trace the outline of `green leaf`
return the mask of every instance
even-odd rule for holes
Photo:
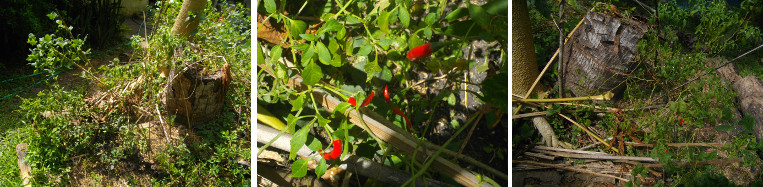
[[[434,13],[431,13],[426,16],[425,21],[427,24],[427,25],[431,26],[438,21],[438,15]]]
[[[503,72],[487,78],[484,80],[481,86],[481,90],[484,95],[484,99],[485,103],[489,103],[498,108],[504,111],[508,111],[508,97],[509,99],[508,90],[508,73]]]
[[[326,160],[325,159],[321,159],[319,162],[318,166],[316,166],[315,171],[317,176],[321,176],[326,172],[327,168]]]
[[[346,30],[343,26],[342,28],[338,30],[337,34],[337,38],[340,39],[344,39],[346,35]]]
[[[47,17],[51,20],[52,20],[58,17],[57,13],[56,12],[52,12],[48,14],[47,13]]]
[[[281,45],[277,45],[273,47],[270,52],[271,63],[274,63],[281,57],[282,51]]]
[[[324,44],[321,42],[317,42],[315,46],[317,51],[320,62],[321,62],[324,64],[329,65],[331,61],[331,54]]]
[[[292,170],[291,177],[298,178],[303,177],[306,175],[307,171],[307,166],[308,160],[306,159],[299,159],[292,164],[291,168]]]
[[[308,43],[299,43],[301,44],[293,45],[292,44],[291,48],[299,51],[303,51],[307,50],[307,48],[311,45]]]
[[[264,56],[264,53],[261,46],[258,45],[258,41],[256,47],[258,49],[257,56],[257,62],[258,64],[262,64],[266,63]]]
[[[343,111],[344,112],[353,105],[347,102],[343,102],[336,106],[332,114],[332,117],[336,117],[338,115],[344,115]]]
[[[379,42],[377,44],[382,47],[387,47],[391,45],[394,41],[394,40],[386,38],[379,40]]]
[[[307,48],[303,53],[301,57],[301,61],[303,65],[309,62],[313,56],[315,52],[314,51],[314,47],[315,46],[311,45],[307,47]]]
[[[334,31],[338,31],[343,28],[343,25],[342,25],[335,20],[330,20],[324,24],[319,31],[320,34],[322,34],[326,32]]]
[[[468,6],[469,13],[471,17],[471,19],[475,20],[484,30],[488,30],[489,26],[489,20],[487,14],[482,8],[481,6],[475,5],[470,3]]]
[[[274,0],[264,0],[265,7],[267,12],[272,14],[276,12],[276,5]]]
[[[455,106],[456,102],[456,98],[455,94],[452,93],[448,96],[447,101],[450,106]]]
[[[339,49],[340,47],[336,39],[332,38],[329,43],[328,48],[332,55],[337,55],[336,53]]]
[[[318,114],[315,116],[319,119],[317,120],[318,122],[321,126],[324,125],[325,125],[331,122],[331,120],[326,119],[321,116],[323,115]]]
[[[733,126],[729,125],[718,125],[720,126],[716,126],[715,129],[719,131],[729,131],[734,129]]]
[[[316,138],[313,136],[308,134],[307,142],[308,148],[309,148],[314,151],[318,151],[318,150],[322,149],[322,145],[321,141]]]
[[[405,28],[409,27],[410,21],[410,15],[408,11],[405,7],[400,6],[399,8],[398,6],[398,16],[401,23],[404,27]]]
[[[354,48],[353,44],[355,40],[353,39],[348,39],[345,43],[344,47],[345,49],[345,54],[348,56],[352,56],[352,52],[354,49]]]
[[[307,28],[307,24],[303,21],[299,20],[291,20],[289,27],[291,33],[294,38],[299,38],[299,35],[304,33],[305,32]]]
[[[297,98],[291,101],[292,107],[291,111],[293,112],[298,110],[303,107],[304,102],[305,94],[298,94]]]
[[[445,18],[448,22],[452,22],[462,17],[469,15],[468,13],[469,13],[467,9],[462,7],[463,8],[458,8],[455,10],[449,13]]]
[[[366,56],[370,54],[373,49],[373,46],[370,44],[366,45],[363,45],[355,56]]]
[[[506,15],[508,11],[508,1],[491,1],[482,6],[486,10],[484,11],[491,15],[499,14]],[[574,5],[576,1],[567,1],[573,6],[571,7],[577,7]]]
[[[299,118],[296,117],[290,113],[287,116],[287,132],[292,133],[290,132],[295,132],[296,124],[296,123]]]
[[[383,33],[388,34],[389,32],[389,18],[390,12],[382,11],[377,21],[377,23],[379,27]]]
[[[450,26],[449,25],[445,31],[446,34],[452,36],[461,38],[466,37],[474,37],[479,36],[480,33],[483,32],[479,27],[472,27],[473,24],[475,24],[474,21],[470,20],[465,20],[467,21],[463,21],[452,23]],[[472,28],[471,31],[469,31],[469,28]],[[467,34],[468,31],[468,36]]]
[[[416,46],[419,46],[425,44],[425,43],[422,39],[415,35],[412,35],[408,40],[408,46],[410,46],[412,48]]]
[[[335,67],[340,67],[344,64],[341,56],[337,55],[335,55],[330,64]]]
[[[370,81],[374,76],[373,75],[378,72],[381,71],[381,68],[378,64],[378,62],[376,58],[375,57],[374,61],[368,62],[364,68],[365,72],[367,73],[367,77],[366,82]],[[363,100],[358,100],[361,101]]]
[[[313,34],[299,34],[299,36],[306,40],[311,41],[315,41],[319,38]]]
[[[316,63],[312,62],[310,62],[305,68],[302,73],[303,83],[307,84],[308,85],[313,85],[317,83],[321,78],[323,75],[321,68]]]
[[[297,155],[296,153],[304,146],[307,139],[307,137],[311,124],[308,124],[303,127],[296,132],[292,138],[290,142],[290,149],[289,160],[294,159]]]

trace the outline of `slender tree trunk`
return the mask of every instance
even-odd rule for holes
[[[532,84],[539,73],[537,66],[537,60],[534,51],[534,45],[532,37],[529,16],[526,1],[523,0],[519,1],[514,1],[512,15],[512,26],[513,34],[512,39],[513,43],[512,50],[512,93],[518,95],[524,96]],[[535,90],[539,90],[536,85]]]
[[[207,0],[185,0],[182,5],[181,9],[176,18],[172,30],[173,34],[184,36],[182,37],[187,38],[196,31],[200,20],[200,16],[202,16],[204,12],[203,11],[206,5]],[[188,17],[193,14],[195,16]]]

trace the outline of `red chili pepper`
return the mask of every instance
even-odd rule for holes
[[[320,154],[327,160],[332,160],[340,157],[342,153],[342,145],[340,140],[338,139],[333,141],[333,149],[331,152],[324,154],[322,150],[319,150],[319,154]]]
[[[384,92],[383,92],[385,99],[386,103],[388,104],[392,103],[391,102],[389,98],[389,93],[387,85],[385,85]]]
[[[431,44],[423,44],[425,45],[418,46],[410,50],[407,54],[407,58],[411,61],[415,61],[419,59],[427,58],[428,57],[432,54],[433,50],[429,47],[431,47]]]
[[[393,113],[394,113],[401,116],[405,119],[407,128],[411,132],[413,131],[412,124],[407,116],[397,107],[393,107]]]
[[[351,105],[356,106],[356,102],[355,98],[351,97],[348,99],[348,101]]]
[[[366,98],[361,106],[362,107],[363,107],[369,104],[370,102],[373,98],[375,94],[373,91],[372,92],[369,97]]]

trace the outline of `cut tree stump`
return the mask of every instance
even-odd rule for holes
[[[584,22],[565,44],[564,52],[565,66],[563,71],[565,79],[564,86],[576,96],[596,95],[612,91],[616,98],[620,98],[624,89],[625,75],[630,73],[636,66],[635,60],[638,48],[637,47],[638,42],[647,31],[647,25],[631,19],[615,17],[604,13],[588,12]]]
[[[167,85],[164,90],[164,97],[161,98],[165,109],[171,114],[176,115],[175,121],[187,125],[193,125],[204,124],[216,119],[222,113],[224,106],[223,101],[225,94],[225,90],[223,80],[223,73],[218,71],[210,75],[204,74],[197,62],[180,72],[173,70],[169,73]]]

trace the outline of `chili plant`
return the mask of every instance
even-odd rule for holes
[[[421,140],[428,140],[424,135],[433,129],[429,127],[435,111],[431,108],[457,105],[454,93],[464,88],[447,87],[433,96],[423,96],[411,88],[417,79],[414,72],[423,71],[432,74],[440,73],[445,81],[477,85],[482,87],[484,93],[473,93],[483,101],[495,102],[502,111],[506,111],[507,96],[508,88],[502,81],[489,78],[483,83],[472,83],[464,76],[467,71],[476,68],[478,73],[489,72],[507,81],[507,53],[505,49],[496,49],[505,58],[498,58],[497,68],[488,69],[488,63],[478,64],[471,43],[478,40],[496,44],[505,48],[508,40],[507,1],[494,1],[479,6],[463,0],[450,5],[443,1],[384,0],[380,1],[366,0],[330,0],[325,3],[312,1],[294,2],[264,0],[258,11],[259,52],[258,57],[258,101],[286,121],[288,132],[295,132],[288,159],[296,159],[292,166],[292,177],[306,176],[308,158],[297,158],[295,152],[309,141],[309,149],[320,152],[323,158],[315,169],[316,174],[322,175],[327,167],[325,160],[333,160],[351,154],[367,158],[379,158],[392,161],[389,165],[398,166],[411,172],[427,169],[411,157],[387,148],[386,144],[373,134],[363,130],[367,128],[365,124],[351,124],[342,111],[352,107],[356,109],[367,108],[383,116]],[[335,107],[331,113],[319,104],[313,90],[321,90],[325,93],[341,98],[343,102]],[[321,141],[312,141],[320,138],[333,144],[333,150],[323,154]],[[299,79],[307,88],[295,89],[290,82]],[[375,98],[376,93],[383,93],[384,101]],[[280,110],[276,105],[292,105]],[[486,87],[503,91],[484,91]]]

